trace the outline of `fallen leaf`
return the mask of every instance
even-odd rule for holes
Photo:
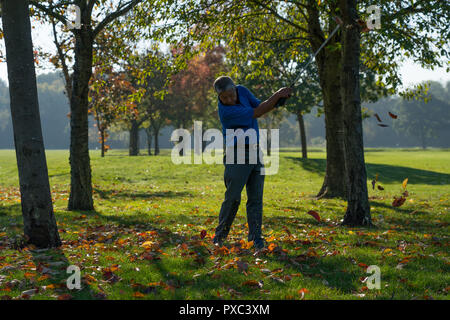
[[[240,272],[244,272],[245,273],[248,269],[248,264],[245,262],[240,260],[236,262],[237,267]]]
[[[141,298],[145,296],[143,293],[139,292],[136,292],[132,295],[137,298]]]
[[[270,243],[268,247],[269,252],[273,252],[274,250],[277,246],[275,243]]]
[[[320,222],[320,217],[319,213],[313,210],[311,210],[307,212],[309,215],[313,216],[316,220]]]
[[[72,295],[71,295],[67,293],[65,294],[63,294],[58,296],[58,300],[71,300],[73,298]]]
[[[405,196],[404,198],[403,196],[398,198],[394,196],[394,200],[392,204],[393,207],[399,207],[404,204],[404,203],[406,200]]]
[[[263,286],[263,282],[261,281],[252,280],[248,280],[244,282],[243,285],[251,287],[257,287],[262,288]]]

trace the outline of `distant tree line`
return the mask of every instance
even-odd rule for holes
[[[429,147],[446,148],[450,147],[450,126],[448,122],[448,115],[450,111],[450,81],[445,86],[438,82],[431,82],[429,93],[431,99],[427,103],[415,100],[404,100],[398,97],[390,97],[382,99],[375,103],[367,103],[362,105],[368,114],[378,114],[389,127],[378,127],[376,117],[366,118],[363,122],[365,147]],[[56,73],[41,74],[37,77],[40,109],[44,140],[46,149],[67,149],[70,142],[69,119],[68,115],[70,110],[67,98],[64,94],[64,85],[60,74]],[[0,149],[14,149],[14,144],[9,106],[9,95],[8,88],[5,82],[0,80]],[[281,119],[274,128],[280,128],[280,146],[301,148],[300,137],[297,115],[283,111]],[[317,107],[304,116],[307,144],[313,147],[325,147],[325,131],[323,114],[317,113]],[[116,128],[109,136],[107,143],[112,149],[129,149],[129,133],[123,128]],[[172,124],[166,124],[158,130],[159,148],[170,148],[174,145],[170,140],[170,133],[176,127]],[[150,136],[146,132],[151,125],[147,121],[139,130],[139,148],[148,148],[148,137],[154,150],[155,147],[155,136],[150,129]],[[90,149],[101,149],[101,145],[98,127],[94,126],[96,122],[91,114],[89,124],[90,131],[89,138]],[[218,115],[214,112],[216,105],[214,99],[210,99],[206,103],[211,110],[207,116],[210,122],[218,122]],[[398,119],[393,119],[389,116],[388,112],[398,115]],[[251,88],[256,92],[260,91],[257,87]],[[260,123],[260,127],[264,128],[264,121]]]

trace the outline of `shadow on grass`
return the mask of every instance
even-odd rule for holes
[[[151,198],[160,198],[158,197],[167,198],[183,197],[190,196],[194,195],[190,192],[183,191],[181,192],[168,191],[148,192],[143,193],[141,192],[125,191],[109,190],[101,190],[95,187],[94,190],[102,199],[119,198],[129,198],[133,199],[138,198],[146,199]]]
[[[450,184],[450,174],[441,173],[432,171],[400,166],[379,164],[366,163],[366,166],[368,179],[374,178],[377,172],[379,175],[379,181],[383,183],[389,183],[402,182],[407,176],[410,184],[418,184],[435,185]],[[303,159],[299,157],[285,157],[288,159],[297,163],[300,163],[303,169],[317,174],[324,175],[326,168],[326,159]]]
[[[188,275],[189,271],[193,274],[204,268],[202,264],[197,263],[192,259],[186,263],[184,271],[176,274],[171,274],[172,269],[164,262],[160,260],[154,260],[151,265],[156,268],[162,279],[166,278],[165,282],[175,286],[179,289],[173,293],[172,299],[190,299],[186,291],[182,289],[186,284],[190,286],[189,291],[201,296],[206,299],[219,299],[216,295],[217,290],[221,288],[227,290],[231,288],[246,295],[259,296],[264,300],[264,294],[255,291],[242,285],[238,286],[236,282],[237,270],[231,269],[213,272],[221,274],[220,278],[213,278],[202,271],[200,276],[194,280]],[[336,256],[319,259],[302,255],[291,255],[287,258],[272,254],[267,254],[260,258],[284,265],[283,269],[293,269],[291,273],[299,273],[313,281],[320,283],[326,278],[330,287],[346,293],[350,293],[356,290],[354,275],[341,271],[349,266],[349,262],[344,257]],[[148,216],[142,217],[136,214],[129,216],[105,216],[98,212],[82,212],[83,214],[94,215],[123,226],[137,226],[144,231],[157,231],[158,235],[163,239],[161,247],[162,250],[184,243],[189,243],[193,240],[199,240],[198,235],[186,236],[161,227]],[[303,219],[283,217],[265,217],[265,224],[275,226],[288,225],[294,225],[293,219],[303,223],[310,223],[308,216]],[[177,223],[199,225],[198,216],[172,215],[165,219],[169,225],[172,220]],[[271,290],[283,290],[288,284],[279,283],[267,278],[264,283],[270,283]],[[195,259],[199,254],[206,260],[211,256],[205,252],[200,254],[202,247],[189,249],[196,254],[190,257]],[[202,219],[212,218],[215,224],[218,217],[214,215],[204,215]],[[239,240],[233,236],[227,240],[228,246]],[[220,259],[220,265],[225,265],[229,258],[225,256]],[[210,252],[215,248],[210,242],[207,246]],[[324,277],[322,273],[329,273],[331,277]],[[234,228],[238,228],[239,226],[235,220]],[[263,273],[257,277],[264,278]],[[167,241],[170,237],[174,241]],[[241,258],[246,259],[245,254]]]
[[[66,257],[62,249],[60,248],[55,248],[53,249],[30,250],[34,264],[36,265],[36,271],[40,273],[40,276],[49,276],[46,286],[51,285],[54,287],[54,294],[61,296],[65,294],[69,294],[71,299],[79,300],[94,299],[90,286],[85,282],[81,280],[82,270],[81,271],[80,280],[81,289],[69,289],[68,286],[67,281],[70,276],[74,274],[74,272],[66,273],[69,266],[73,265]],[[78,268],[83,269],[79,265]]]
[[[194,254],[182,262],[181,271],[179,262],[175,263],[165,259],[161,260],[155,259],[150,262],[164,282],[176,288],[170,295],[170,299],[190,299],[194,295],[203,299],[217,299],[216,293],[219,289],[226,291],[230,288],[243,293],[244,297],[266,297],[257,289],[251,289],[242,285],[241,276],[234,268],[220,271],[213,271],[221,276],[216,279],[207,274],[204,265],[193,261],[200,251],[195,247],[189,247]],[[341,255],[329,256],[321,258],[305,255],[309,247],[317,247],[317,242],[310,245],[303,245],[300,251],[290,249],[288,255],[268,253],[259,258],[278,264],[289,273],[301,273],[304,278],[320,285],[326,282],[328,287],[349,294],[357,291],[361,285],[358,280],[364,273],[347,272],[354,264],[346,257]],[[161,250],[170,249],[175,251],[177,244],[186,243],[190,244],[200,237],[194,233],[186,235],[162,226],[166,225],[173,227],[175,223],[199,225],[199,217],[195,215],[168,215],[163,217],[166,222],[161,222],[158,216],[137,213],[125,216],[121,215],[106,215],[96,211],[75,211],[63,213],[69,219],[85,215],[89,218],[97,219],[97,221],[74,219],[69,223],[85,228],[91,224],[86,233],[90,239],[89,228],[96,228],[95,224],[100,225],[112,223],[121,226],[133,227],[133,232],[155,230],[161,240]],[[325,225],[313,220],[308,215],[304,217],[264,217],[264,224],[276,229],[287,225],[291,231],[297,233],[294,226],[299,223],[307,223],[317,227]],[[294,290],[300,289],[289,284],[289,280],[283,284],[265,277],[256,268],[251,267],[252,274],[251,279],[265,280],[263,289],[277,290],[281,292],[285,289]],[[426,221],[420,220],[406,226],[401,226],[406,230],[413,227],[427,229],[439,227]],[[56,254],[56,261],[64,262],[60,268],[65,268],[70,264],[62,252]],[[146,298],[161,298],[168,293],[159,293],[159,288],[147,293]],[[421,272],[419,260],[417,264],[408,264],[407,268],[413,273]],[[217,223],[217,215],[202,215],[201,220],[211,218],[213,224]],[[75,299],[87,298],[86,292],[73,295]],[[221,267],[230,259],[227,255],[219,260]],[[233,243],[238,238],[245,238],[245,235],[230,237],[229,243]],[[397,272],[390,275],[382,275],[387,279],[397,279]],[[203,258],[208,261],[209,256],[203,246]],[[114,241],[123,234],[116,232],[112,239]],[[239,228],[243,226],[235,221],[232,228]],[[395,224],[400,224],[404,222],[398,217],[399,221],[391,220]],[[193,273],[201,273],[200,277],[192,278]],[[61,283],[63,278],[55,278],[55,283]],[[206,247],[211,251],[214,247],[209,243]],[[39,262],[38,257],[34,257],[37,266]],[[442,264],[438,264],[435,269],[442,268]],[[245,260],[247,255],[242,255],[241,259]],[[366,263],[373,259],[368,256]],[[400,208],[402,213],[408,212]],[[381,203],[380,206],[390,207]],[[299,226],[300,230],[307,227]],[[18,205],[13,205],[16,211]],[[177,270],[176,274],[170,273]],[[240,299],[238,294],[235,298]]]

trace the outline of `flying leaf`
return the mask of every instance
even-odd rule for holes
[[[407,178],[403,181],[402,185],[403,189],[407,189],[406,188],[408,182],[408,178]]]
[[[319,213],[315,212],[317,211],[311,210],[307,212],[308,214],[312,216],[319,222],[320,222],[320,218]]]
[[[381,119],[377,113],[374,114],[374,115],[379,122],[383,122],[382,121]]]
[[[203,239],[204,239],[207,233],[206,230],[202,230],[200,233],[200,238]]]
[[[383,127],[390,127],[388,125],[384,124],[377,124],[378,126]]]
[[[389,116],[394,119],[397,119],[398,116],[390,112],[388,112]]]

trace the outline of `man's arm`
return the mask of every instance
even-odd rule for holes
[[[292,88],[286,87],[288,88],[282,88],[280,89],[276,92],[268,99],[262,102],[258,107],[253,109],[254,111],[253,118],[257,118],[274,109],[274,108],[276,104],[280,98],[285,98],[289,97],[292,92]]]

